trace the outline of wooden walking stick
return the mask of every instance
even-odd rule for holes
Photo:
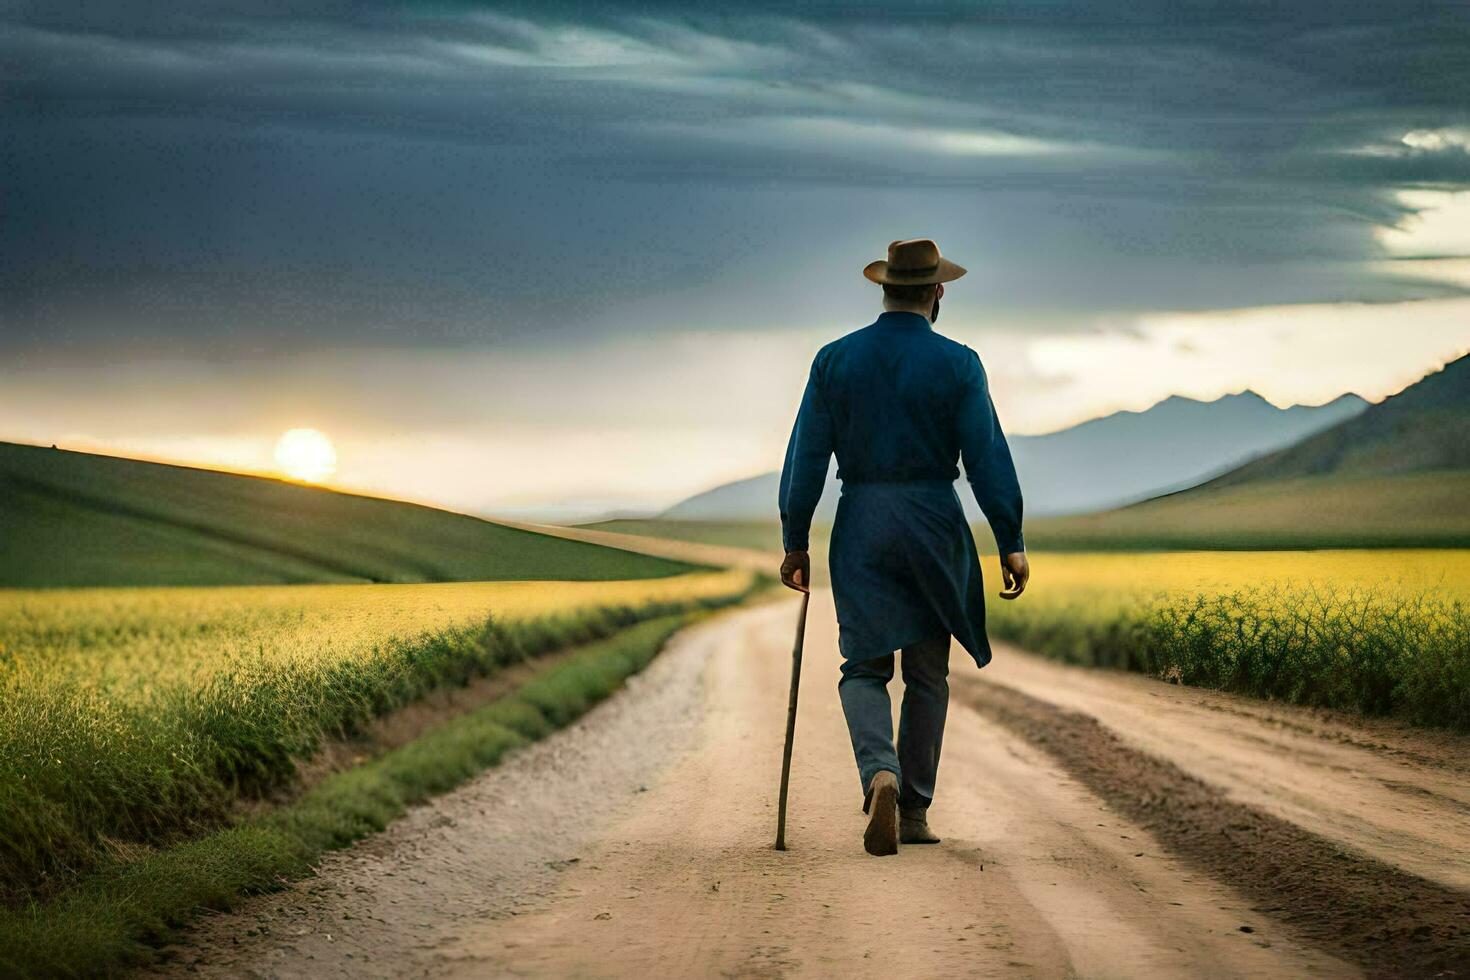
[[[775,849],[779,851],[786,850],[785,831],[789,779],[796,718],[805,629],[810,592],[804,591],[801,603],[792,658],[792,668],[778,809],[778,820]]]

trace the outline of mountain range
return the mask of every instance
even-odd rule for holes
[[[1009,442],[1025,494],[1027,516],[1065,515],[1117,507],[1199,483],[1252,459],[1290,445],[1360,415],[1368,404],[1356,395],[1346,394],[1322,406],[1278,408],[1251,390],[1205,402],[1174,395],[1141,412],[1122,411],[1046,435],[1010,437]],[[769,472],[713,488],[671,507],[660,517],[677,520],[774,520],[780,474]],[[829,523],[834,514],[839,490],[831,474],[816,520]],[[972,494],[962,479],[957,486],[970,519],[981,518]]]
[[[1039,547],[1057,549],[1184,548],[1459,547],[1470,545],[1470,356],[1465,356],[1346,420],[1189,489],[1106,512],[1044,520],[1028,526],[1028,540]]]
[[[1346,476],[1385,475],[1442,470],[1470,469],[1470,356],[1464,356],[1355,417],[1239,467],[1210,482],[1207,486],[1224,487],[1259,481],[1337,474]]]

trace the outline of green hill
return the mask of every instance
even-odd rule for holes
[[[1336,474],[1225,485],[1212,484],[1099,514],[1037,520],[1027,523],[1028,548],[1046,550],[1267,550],[1338,547],[1470,547],[1470,470],[1391,475],[1341,476]]]
[[[577,526],[586,529],[636,535],[664,539],[734,547],[773,552],[781,550],[782,542],[780,524],[775,521],[737,521],[655,518],[620,518],[601,521]],[[826,525],[814,524],[812,528],[813,542],[820,538],[824,543],[827,536]]]
[[[309,487],[270,479],[0,442],[0,587],[258,584],[322,582],[407,582],[534,579],[604,580],[668,576],[692,569],[688,564],[530,532],[424,506]]]

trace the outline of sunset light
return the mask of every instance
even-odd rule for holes
[[[337,455],[333,445],[326,435],[317,430],[309,428],[297,428],[286,431],[279,439],[274,450],[274,458],[283,474],[293,479],[314,483],[324,481],[336,471]]]
[[[0,2],[0,977],[141,973],[288,976],[710,977],[787,971],[840,976],[1462,976],[1470,948],[1470,0],[713,3]]]

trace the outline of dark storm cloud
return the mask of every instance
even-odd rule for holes
[[[1129,4],[1075,2],[962,5],[746,4],[695,14],[688,5],[315,5],[188,4],[13,4],[0,8],[4,202],[0,265],[4,346],[192,343],[203,349],[387,345],[476,345],[511,337],[559,342],[599,329],[728,326],[752,280],[768,284],[783,312],[821,316],[810,282],[840,276],[889,238],[919,224],[969,257],[988,304],[1040,314],[1427,296],[1453,287],[1365,274],[1357,262],[1377,255],[1372,228],[1403,220],[1400,187],[1470,187],[1470,10],[1463,3]]]

